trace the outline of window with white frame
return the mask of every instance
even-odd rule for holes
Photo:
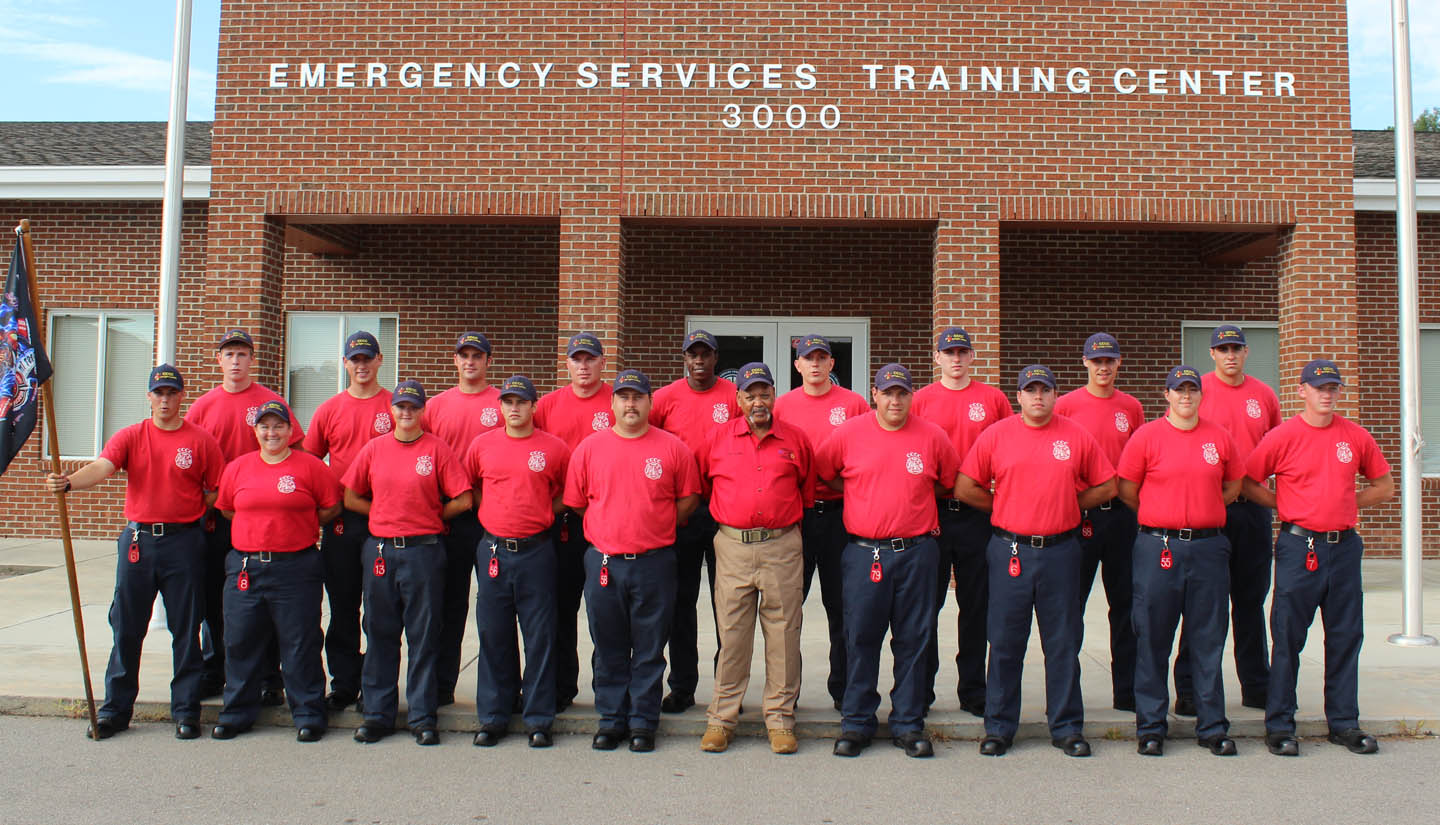
[[[95,457],[109,438],[124,427],[145,419],[151,413],[145,391],[154,356],[154,313],[148,312],[89,310],[53,310],[48,313],[48,350],[54,369],[53,386],[58,452],[63,459],[83,459]],[[48,456],[52,450],[47,430],[45,449]]]
[[[1420,330],[1420,390],[1422,433],[1425,444],[1422,450],[1422,474],[1429,476],[1440,476],[1440,325],[1427,325]]]
[[[1245,373],[1261,380],[1279,393],[1279,366],[1278,323],[1239,322],[1238,326],[1244,331],[1249,352],[1245,363]],[[1211,334],[1214,328],[1234,321],[1182,321],[1182,361],[1203,373],[1213,370],[1214,363],[1209,354]]]
[[[308,428],[312,416],[320,404],[348,386],[348,376],[342,366],[345,339],[354,332],[364,330],[377,336],[383,357],[379,378],[382,387],[392,388],[396,382],[398,319],[395,314],[292,312],[287,314],[286,355],[286,388],[287,400],[300,423]]]

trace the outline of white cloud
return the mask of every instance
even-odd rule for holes
[[[1353,106],[1356,120],[1371,126],[1393,124],[1393,86],[1391,0],[1347,0],[1349,21],[1350,67]],[[1433,0],[1409,0],[1411,77],[1413,108],[1416,113],[1425,108],[1440,106],[1440,3]]]

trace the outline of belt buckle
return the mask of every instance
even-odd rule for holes
[[[392,543],[395,548],[402,549],[406,547],[406,539],[402,536],[393,537]]]
[[[1190,528],[1182,528],[1177,533],[1178,538],[1183,541],[1191,541],[1193,537],[1193,530]]]
[[[746,544],[763,542],[769,539],[769,531],[765,528],[753,528],[741,531],[741,541]]]
[[[501,541],[503,541],[503,545],[508,552],[517,552],[520,548],[520,542],[518,539],[510,538],[506,538]]]
[[[633,560],[637,559],[639,554],[633,553],[626,553],[621,555],[621,557],[627,560]]]
[[[1340,542],[1340,534],[1344,531],[1338,530],[1334,530],[1325,532],[1325,542],[1331,544],[1335,544]]]
[[[165,534],[165,523],[153,523],[150,526],[150,532],[153,537],[163,537]]]
[[[816,499],[813,504],[813,511],[818,514],[825,514],[827,501]]]
[[[1113,506],[1114,498],[1099,505],[1099,509],[1103,511],[1108,511],[1112,510]]]
[[[265,551],[259,551],[257,555],[257,560],[264,563],[269,563],[273,561],[272,551],[267,550]]]
[[[902,538],[893,538],[889,540],[889,546],[892,551],[897,552],[903,552],[906,548],[906,544],[905,546],[906,539]]]
[[[1046,537],[1033,535],[1029,537],[1029,544],[1034,549],[1043,549],[1046,542]]]

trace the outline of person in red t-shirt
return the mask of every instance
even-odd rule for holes
[[[393,436],[371,439],[355,454],[343,479],[345,509],[368,517],[367,533],[361,558],[365,629],[367,648],[362,667],[361,703],[364,721],[353,736],[361,743],[374,743],[394,731],[398,702],[397,685],[402,631],[406,639],[408,656],[407,685],[408,726],[419,746],[437,745],[437,658],[441,624],[440,607],[445,585],[445,553],[442,536],[445,520],[472,510],[472,488],[458,456],[443,439],[420,428],[426,400],[423,386],[413,379],[399,382],[390,395]]]
[[[224,469],[216,505],[232,522],[233,549],[229,555],[223,605],[227,629],[225,703],[211,737],[225,741],[251,729],[259,713],[261,682],[268,668],[267,643],[277,639],[285,689],[300,742],[317,742],[328,729],[322,664],[321,599],[325,568],[316,544],[321,525],[340,511],[341,488],[331,469],[314,456],[291,448],[293,437],[290,412],[282,401],[268,401],[259,408],[254,430],[260,449],[237,458]]]
[[[1080,539],[1084,564],[1078,586],[1081,620],[1075,627],[1083,647],[1084,613],[1098,568],[1101,575],[1108,605],[1113,708],[1120,710],[1135,711],[1136,633],[1131,621],[1132,599],[1131,558],[1137,530],[1136,513],[1119,500],[1110,500],[1082,512]],[[1082,359],[1088,375],[1087,384],[1057,398],[1055,413],[1073,419],[1094,436],[1112,465],[1118,465],[1123,449],[1134,432],[1144,423],[1143,407],[1134,396],[1119,390],[1115,385],[1123,360],[1118,341],[1106,332],[1093,333],[1085,342]]]
[[[349,378],[348,387],[318,406],[303,444],[307,453],[323,459],[328,455],[330,466],[337,478],[344,478],[352,461],[367,442],[393,431],[390,392],[381,387],[378,380],[383,359],[376,336],[366,331],[357,331],[346,338],[343,366]],[[362,586],[361,552],[367,537],[367,516],[346,507],[325,529],[320,546],[325,565],[325,588],[331,612],[324,640],[326,659],[331,678],[331,690],[325,701],[331,711],[339,711],[358,700],[361,688],[362,655],[360,651]]]
[[[456,455],[462,457],[475,437],[503,426],[498,390],[488,383],[488,371],[493,361],[491,343],[482,332],[467,329],[457,337],[453,359],[457,375],[457,383],[427,401],[421,421],[423,429],[444,439]],[[471,581],[474,574],[475,550],[483,532],[473,510],[448,519],[444,536],[446,564],[437,667],[439,706],[452,705],[461,662],[461,652],[469,611]]]
[[[583,529],[592,546],[586,552],[585,598],[592,640],[595,706],[602,719],[591,746],[600,750],[614,750],[628,731],[631,751],[653,751],[660,710],[665,641],[675,613],[676,526],[690,517],[699,503],[700,481],[694,455],[680,438],[649,424],[652,402],[650,383],[644,373],[629,368],[618,373],[613,386],[614,427],[583,440],[573,454],[567,474],[563,503],[583,516]]]
[[[987,632],[990,649],[986,689],[985,736],[979,748],[982,755],[999,756],[1008,750],[1018,729],[1022,669],[1033,616],[1037,622],[1045,655],[1047,715],[1053,745],[1069,756],[1090,756],[1090,746],[1083,736],[1084,708],[1081,694],[1077,624],[1081,622],[1077,585],[1084,558],[1077,538],[1082,511],[1115,497],[1114,469],[1098,443],[1081,425],[1054,413],[1056,398],[1054,373],[1038,363],[1020,371],[1017,383],[1020,414],[985,430],[965,457],[954,495],[977,509],[990,511],[994,533],[987,547],[989,590]]]
[[[480,728],[473,741],[476,746],[494,746],[506,735],[515,695],[524,695],[523,717],[532,748],[552,745],[551,729],[557,710],[556,602],[557,562],[554,525],[557,510],[563,510],[562,497],[570,450],[560,438],[536,428],[533,418],[537,395],[531,379],[517,374],[505,380],[499,391],[505,428],[476,436],[462,459],[467,478],[479,492],[479,521],[484,524],[483,536],[471,553],[477,573],[476,621],[479,638],[476,705]],[[516,623],[524,636],[525,663],[523,674],[517,666]]]
[[[1315,359],[1302,368],[1299,391],[1304,411],[1267,433],[1250,455],[1242,492],[1263,507],[1275,507],[1282,524],[1275,542],[1275,587],[1270,617],[1273,646],[1266,713],[1266,745],[1275,755],[1296,756],[1299,752],[1294,719],[1300,654],[1318,606],[1325,633],[1325,709],[1330,741],[1362,755],[1378,751],[1378,742],[1358,726],[1358,659],[1363,637],[1362,576],[1363,541],[1354,527],[1358,511],[1392,499],[1396,489],[1389,465],[1368,431],[1334,411],[1344,387],[1340,372],[1332,360]],[[1361,492],[1354,488],[1357,473],[1370,482]],[[1272,474],[1276,480],[1274,493],[1262,485]]]
[[[1168,414],[1139,428],[1124,449],[1117,466],[1119,498],[1139,516],[1138,534],[1133,544],[1133,620],[1139,650],[1134,674],[1138,752],[1143,755],[1161,756],[1168,727],[1168,666],[1176,629],[1183,615],[1191,641],[1198,710],[1196,733],[1200,745],[1223,757],[1237,753],[1225,713],[1222,668],[1226,634],[1229,581],[1229,543],[1223,532],[1226,504],[1239,494],[1245,462],[1225,428],[1200,416],[1201,376],[1195,368],[1181,364],[1167,373],[1165,397],[1169,407]]]
[[[842,554],[848,671],[842,709],[842,730],[833,751],[836,756],[857,757],[869,744],[877,728],[879,653],[889,628],[894,664],[889,725],[893,743],[912,757],[933,756],[933,747],[924,730],[929,680],[924,657],[935,623],[934,599],[938,562],[936,491],[953,487],[960,461],[958,454],[941,428],[909,414],[913,397],[911,375],[905,367],[892,362],[876,371],[872,393],[876,413],[846,421],[818,448],[815,463],[817,476],[845,494],[844,523],[851,537]]]
[[[244,329],[233,328],[225,331],[218,342],[216,359],[222,376],[221,383],[196,399],[186,414],[186,420],[210,433],[217,439],[227,463],[258,448],[254,433],[255,417],[261,405],[272,400],[284,402],[278,394],[252,378],[255,352],[253,339]],[[220,695],[224,687],[224,655],[223,594],[226,561],[231,548],[231,522],[212,508],[207,514],[204,527],[206,543],[205,615],[201,639],[205,659],[201,690],[201,698]],[[278,668],[278,653],[272,644],[271,665],[261,696],[261,704],[278,706],[284,702]],[[300,446],[305,431],[297,424],[293,427],[292,446]]]
[[[829,640],[829,668],[827,688],[836,710],[841,710],[847,668],[843,622],[843,583],[841,556],[849,538],[844,526],[842,509],[844,500],[842,493],[817,480],[813,493],[807,493],[806,507],[801,529],[804,552],[804,596],[808,598],[814,575],[818,569],[822,601],[826,612]],[[801,385],[782,395],[775,403],[775,416],[802,431],[815,452],[833,431],[849,419],[871,414],[869,402],[861,395],[836,383],[831,377],[836,364],[828,338],[812,334],[797,341],[794,365],[802,380]]]
[[[986,627],[988,584],[985,550],[990,534],[989,514],[976,509],[953,497],[952,491],[947,489],[938,499],[940,529],[939,544],[940,566],[937,578],[936,614],[943,610],[953,575],[957,608],[957,693],[962,710],[983,718],[985,697]],[[970,371],[976,355],[969,333],[961,327],[948,327],[937,338],[934,360],[940,371],[940,380],[916,391],[912,413],[935,424],[946,432],[962,461],[981,432],[1013,414],[1008,398],[999,389],[973,378]],[[927,664],[931,680],[928,698],[934,704],[934,682],[939,670],[938,630],[927,649]]]
[[[695,704],[694,694],[698,683],[698,617],[695,608],[699,595],[702,564],[708,568],[713,619],[715,567],[713,540],[718,528],[703,497],[693,515],[681,523],[675,542],[677,565],[675,608],[668,643],[670,670],[668,679],[670,691],[662,700],[661,711],[679,714]],[[716,375],[719,345],[716,337],[704,330],[696,330],[685,336],[682,348],[686,376],[654,392],[649,422],[679,437],[693,454],[700,452],[713,430],[739,415],[735,384]],[[719,641],[717,632],[717,662]]]
[[[172,645],[171,711],[177,739],[198,738],[202,657],[198,637],[204,602],[205,546],[199,521],[215,498],[225,461],[218,443],[209,433],[180,417],[184,399],[183,378],[175,367],[163,363],[152,370],[149,380],[150,419],[123,429],[110,438],[98,458],[70,474],[48,473],[43,485],[51,492],[88,489],[121,469],[127,471],[124,513],[128,523],[119,535],[115,590],[109,615],[114,642],[106,673],[106,697],[89,736],[100,740],[128,728],[138,691],[140,657],[157,591],[163,596]]]
[[[716,620],[721,643],[715,675],[714,696],[708,710],[708,725],[700,746],[706,752],[726,751],[738,722],[742,701],[749,682],[757,611],[765,643],[765,721],[773,753],[794,753],[797,749],[794,708],[801,677],[800,643],[804,561],[799,526],[807,499],[815,484],[811,446],[803,432],[774,416],[774,379],[767,364],[752,362],[741,366],[737,380],[740,416],[716,431],[697,457],[702,479],[712,488],[711,507],[719,528],[715,540],[716,571]]]
[[[535,407],[533,419],[536,427],[562,439],[572,454],[584,438],[611,427],[611,388],[601,380],[606,361],[603,346],[598,333],[583,331],[572,335],[567,343],[566,368],[570,378],[569,383],[541,397]],[[570,706],[579,691],[578,620],[585,579],[584,556],[587,544],[579,516],[567,509],[556,518],[556,599],[557,629],[554,649],[556,684],[556,712],[562,712]]]

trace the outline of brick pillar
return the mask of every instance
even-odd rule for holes
[[[1276,388],[1285,416],[1298,412],[1301,405],[1295,390],[1302,366],[1317,357],[1332,358],[1340,366],[1352,398],[1361,397],[1355,358],[1358,342],[1357,288],[1353,236],[1353,213],[1338,209],[1319,220],[1309,220],[1294,227],[1283,239],[1278,255],[1279,361],[1279,384]]]
[[[604,344],[607,356],[606,379],[610,379],[623,364],[622,318],[624,303],[624,269],[622,231],[612,197],[571,200],[562,207],[559,240],[557,315],[558,333],[557,343],[559,384],[569,381],[564,366],[564,349],[569,336],[578,330],[592,330],[599,334]]]
[[[992,216],[965,209],[944,209],[935,229],[932,280],[932,342],[943,328],[953,325],[962,326],[970,333],[978,351],[973,370],[975,377],[988,383],[997,383],[1001,361],[1000,338],[1000,301],[999,224]],[[938,371],[931,363],[931,380],[938,380]]]
[[[255,378],[283,395],[281,373],[283,364],[285,335],[282,301],[284,246],[284,228],[279,222],[264,217],[258,201],[242,205],[231,202],[211,205],[208,238],[208,266],[205,282],[205,320],[203,336],[212,345],[226,327],[241,327],[250,332],[257,346]],[[201,386],[215,383],[213,374]]]

